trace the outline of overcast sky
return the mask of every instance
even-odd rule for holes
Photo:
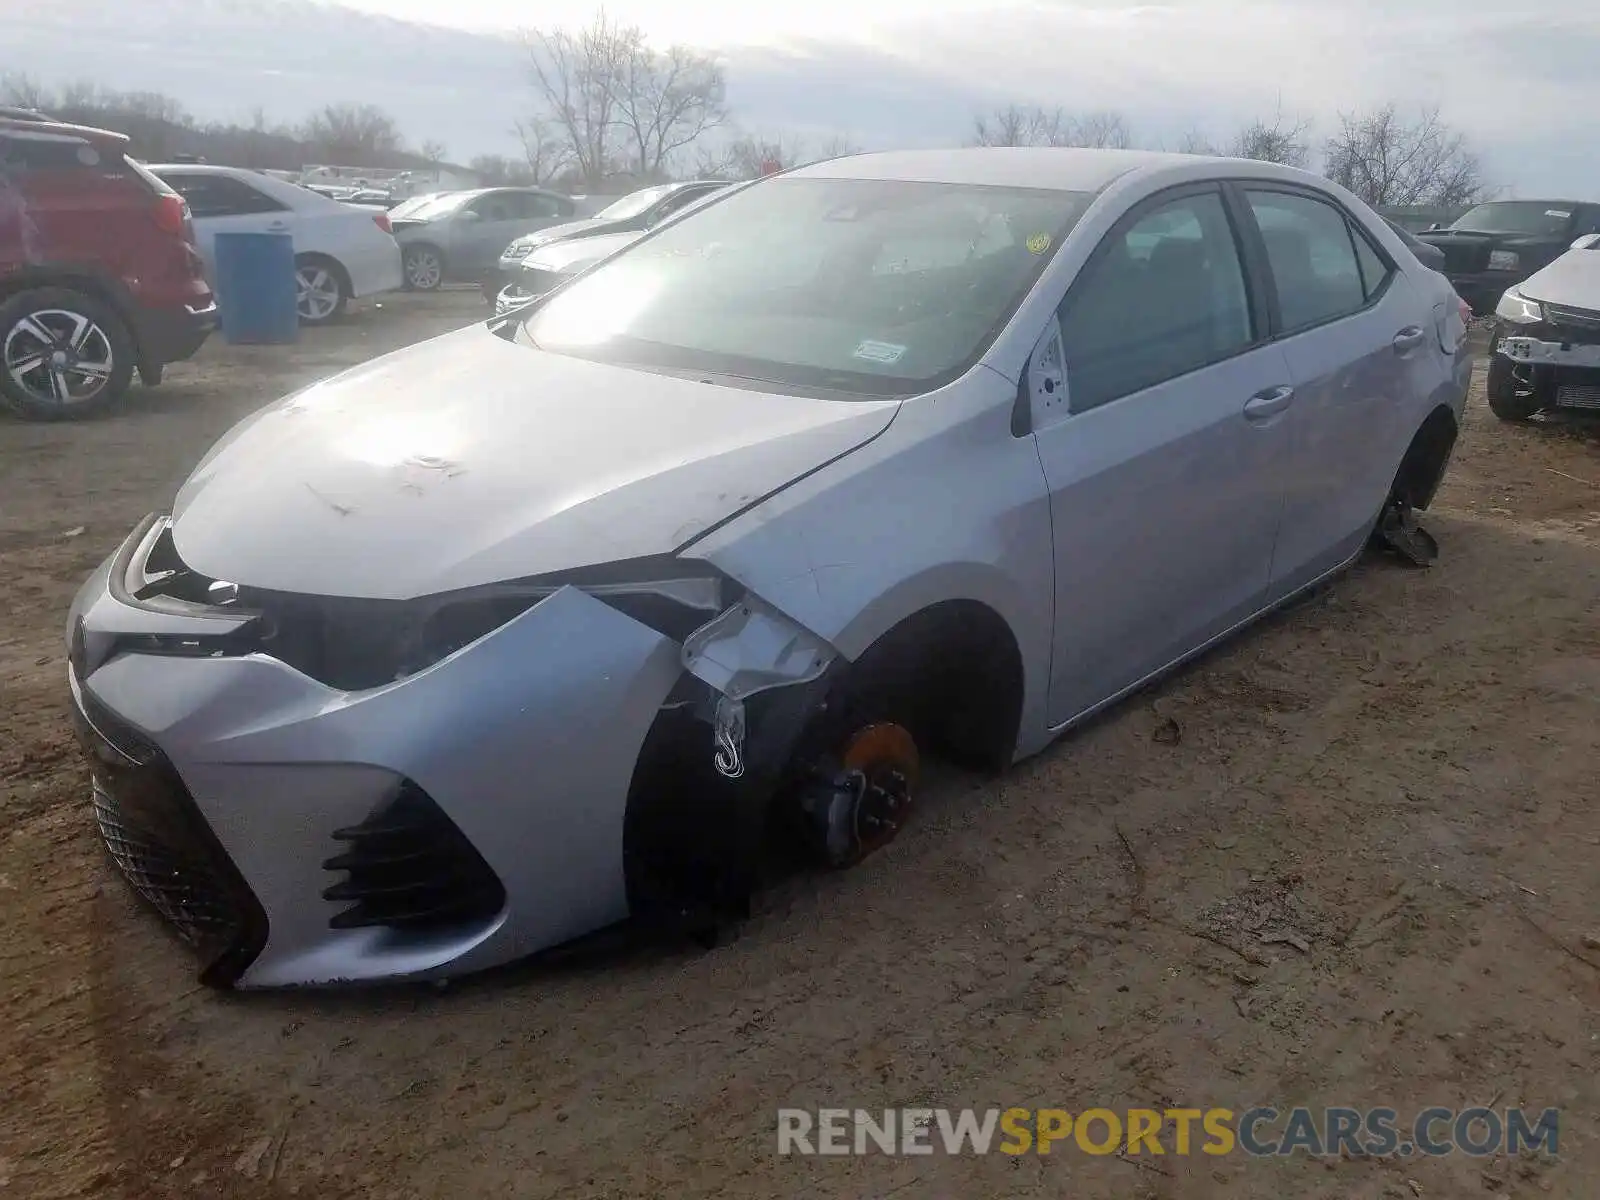
[[[811,0],[794,5],[612,0],[606,10],[660,38],[708,45],[837,42],[896,56],[951,89],[985,94],[1003,87],[1033,101],[1122,109],[1157,136],[1177,137],[1176,127],[1190,114],[1220,137],[1230,121],[1283,104],[1329,131],[1339,111],[1394,100],[1411,105],[1434,103],[1480,142],[1496,179],[1519,190],[1579,188],[1600,197],[1600,1],[1570,0],[1191,0],[1153,4],[1130,0],[999,0]],[[582,23],[593,7],[573,0],[341,0],[371,11],[484,29],[510,29],[537,17],[545,23]],[[904,115],[907,136],[925,137],[914,110]]]
[[[1010,101],[1120,110],[1142,143],[1172,145],[1190,127],[1223,142],[1244,121],[1277,109],[1312,119],[1315,142],[1334,130],[1338,113],[1394,100],[1409,108],[1432,103],[1480,149],[1489,179],[1516,194],[1600,199],[1600,0],[1180,0],[1162,5],[1121,0],[814,0],[784,5],[609,0],[608,13],[639,25],[657,42],[686,41],[725,54],[732,105],[746,128],[846,133],[868,147],[957,143],[968,135],[974,110]],[[41,77],[95,76],[107,84],[169,90],[203,116],[229,116],[257,103],[288,119],[331,99],[367,99],[393,110],[414,141],[437,137],[459,158],[510,148],[505,128],[531,102],[517,50],[501,37],[531,23],[581,25],[595,8],[578,0],[336,0],[348,9],[472,32],[440,36],[290,0],[0,0],[0,69],[22,64]],[[81,43],[97,26],[121,53],[89,53]],[[45,36],[58,23],[67,41]],[[71,56],[47,48],[76,45]]]

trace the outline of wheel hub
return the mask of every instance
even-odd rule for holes
[[[915,742],[907,730],[895,724],[876,724],[860,729],[848,740],[836,772],[822,777],[801,797],[800,805],[825,860],[835,868],[851,867],[894,839],[911,813],[919,763]]]

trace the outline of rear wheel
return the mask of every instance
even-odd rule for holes
[[[437,290],[442,285],[444,273],[442,254],[434,247],[424,244],[407,247],[403,257],[403,270],[404,282],[407,289],[425,291]]]
[[[136,356],[132,338],[122,318],[108,305],[94,297],[68,288],[41,288],[19,293],[0,304],[0,404],[28,420],[55,420],[85,417],[108,409],[126,393],[133,374]]]
[[[334,321],[344,312],[348,299],[348,290],[341,270],[330,260],[312,257],[296,260],[297,311],[302,324],[315,326]]]
[[[1542,406],[1537,388],[1534,384],[1517,379],[1513,364],[1501,354],[1492,353],[1488,368],[1486,388],[1488,402],[1492,412],[1501,420],[1518,422],[1530,419]]]

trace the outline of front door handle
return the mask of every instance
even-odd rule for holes
[[[1427,335],[1421,327],[1413,325],[1404,328],[1395,335],[1392,343],[1396,352],[1400,354],[1408,353],[1421,345]]]
[[[1288,386],[1278,386],[1261,391],[1252,396],[1246,403],[1243,410],[1245,418],[1252,421],[1263,421],[1284,412],[1291,404],[1294,393],[1293,388]]]

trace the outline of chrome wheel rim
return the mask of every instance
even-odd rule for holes
[[[441,266],[438,256],[428,251],[414,251],[406,257],[406,268],[409,281],[413,287],[422,290],[430,290],[440,282]]]
[[[327,319],[338,307],[341,293],[338,281],[328,269],[320,266],[307,266],[297,269],[297,307],[299,315],[305,320],[318,321]]]
[[[115,365],[114,351],[104,330],[83,314],[63,309],[39,310],[20,319],[6,333],[3,353],[5,368],[11,380],[31,398],[41,403],[68,406],[90,402],[109,386]]]

